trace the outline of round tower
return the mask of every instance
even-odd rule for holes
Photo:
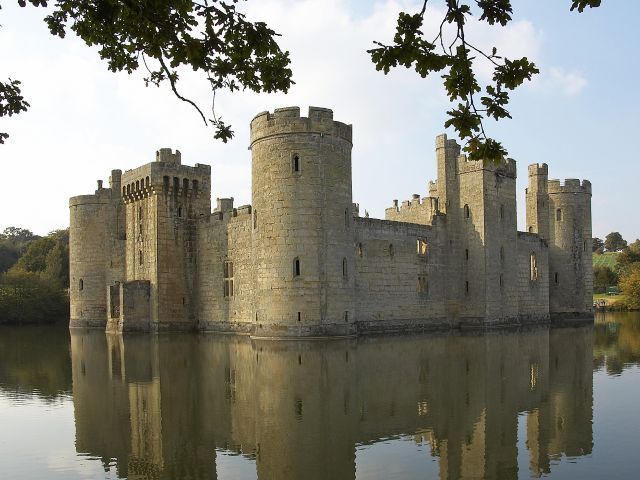
[[[301,117],[298,106],[258,114],[251,123],[252,179],[252,229],[256,271],[255,334],[261,336],[347,334],[352,332],[355,315],[353,299],[354,261],[351,168],[352,126],[333,120],[333,113],[329,109],[310,107],[308,117]]]
[[[548,218],[549,232],[549,267],[550,313],[562,316],[570,316],[576,314],[590,314],[592,310],[592,276],[591,183],[585,180],[581,183],[578,179],[566,179],[563,186],[558,180],[550,180],[547,187],[549,202]]]
[[[110,201],[110,196],[103,194],[104,190],[99,190],[93,195],[77,196],[70,199],[69,257],[70,277],[70,327],[105,327],[107,319],[107,302],[106,273],[108,258],[106,245],[107,229],[109,225],[107,211]]]

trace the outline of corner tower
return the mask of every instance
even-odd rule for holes
[[[324,108],[310,107],[308,117],[301,117],[298,106],[258,114],[251,122],[253,237],[256,272],[255,331],[257,336],[282,335],[310,335],[352,333],[355,316],[353,297],[354,285],[354,261],[351,170],[352,126],[333,120],[333,111]]]
[[[566,179],[563,186],[559,180],[552,180],[547,183],[548,196],[549,252],[549,267],[550,313],[552,317],[572,317],[592,313],[593,277],[592,265],[591,184],[588,180]]]

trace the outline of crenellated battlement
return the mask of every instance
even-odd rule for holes
[[[352,126],[333,120],[333,110],[319,107],[309,107],[307,117],[300,117],[300,107],[276,108],[273,113],[265,111],[255,116],[251,122],[250,146],[256,142],[269,137],[282,135],[309,134],[322,136],[326,135],[340,138],[352,143]]]
[[[592,191],[591,182],[587,180],[571,179],[565,179],[563,183],[559,179],[548,180],[547,186],[549,194],[571,193],[575,194],[580,193],[591,195]]]
[[[543,176],[547,176],[548,174],[548,165],[545,163],[540,164],[538,163],[534,163],[536,164],[532,164],[528,165],[528,176],[534,176],[538,175]]]
[[[171,148],[160,148],[156,153],[156,161],[159,162],[171,163],[179,165],[181,164],[181,155],[180,151],[176,149],[175,153],[173,153]]]
[[[500,174],[513,179],[517,178],[517,162],[511,158],[504,159],[498,163],[490,162],[486,162],[482,160],[471,160],[464,154],[462,154],[457,157],[458,163],[458,171],[461,173],[466,173],[474,171],[483,170]]]

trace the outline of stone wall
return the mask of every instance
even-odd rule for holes
[[[442,224],[430,226],[373,219],[357,218],[355,228],[355,290],[358,331],[384,331],[448,327],[449,323],[445,316],[444,303],[446,284],[443,280],[445,261]]]
[[[535,234],[522,232],[518,232],[517,243],[518,265],[517,273],[518,301],[518,309],[521,322],[547,321],[549,317],[549,281],[548,248],[545,241]]]

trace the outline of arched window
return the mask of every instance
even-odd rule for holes
[[[145,179],[145,187],[147,187],[147,189],[150,185],[150,178],[148,175]]]
[[[126,186],[123,186],[122,189],[122,195],[125,196],[126,194]]]
[[[533,233],[533,227],[531,226],[529,226],[528,231],[529,233]]]
[[[140,182],[137,180],[135,183],[135,191],[139,191],[140,189]]]
[[[389,256],[392,257],[394,256],[394,249],[393,244],[389,244],[388,250],[389,252]]]
[[[126,186],[126,192],[128,196],[131,192],[131,188],[129,184],[127,185]]]
[[[196,195],[198,194],[199,186],[198,180],[193,180],[192,185],[194,195]]]
[[[292,156],[291,162],[292,170],[293,173],[299,173],[300,171],[300,158],[299,154],[295,153]]]
[[[178,217],[182,217],[182,207],[178,207],[177,213],[178,215]]]
[[[79,290],[82,291],[84,286],[83,283],[83,279],[80,279],[79,282]]]
[[[536,255],[533,251],[530,255],[530,280],[532,281],[536,281],[538,277],[538,272],[537,259]]]
[[[297,257],[296,257],[293,262],[293,273],[294,277],[299,277],[301,274],[301,270],[300,259]]]
[[[362,243],[358,243],[357,248],[357,253],[360,258],[364,257],[363,256],[363,247]]]
[[[469,219],[470,217],[470,209],[467,203],[466,205],[465,203],[464,208],[464,217],[465,219]]]
[[[562,221],[562,211],[559,207],[556,211],[556,220],[558,221]]]
[[[342,265],[342,269],[343,279],[346,280],[348,279],[348,270],[347,259],[345,258],[343,258]]]

